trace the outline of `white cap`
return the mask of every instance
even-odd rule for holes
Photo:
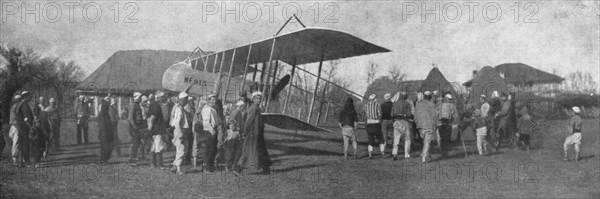
[[[161,97],[164,96],[165,93],[162,91],[157,91],[154,96],[155,96],[155,98]]]
[[[31,93],[28,91],[22,91],[21,96],[23,96]]]
[[[246,103],[242,100],[238,100],[236,103],[236,106],[241,106],[245,104]]]
[[[56,102],[54,98],[50,98],[49,101],[50,103],[55,102]]]
[[[496,98],[500,96],[498,91],[493,91],[492,94],[492,98]]]
[[[431,92],[430,91],[426,91],[425,90],[424,95],[431,95]]]
[[[253,98],[257,96],[262,96],[262,93],[258,91],[254,92],[253,92],[251,96]]]
[[[146,96],[142,96],[141,99],[142,102],[144,102],[148,100],[148,97]]]
[[[188,101],[191,101],[195,99],[191,96],[189,96],[188,99]]]
[[[184,92],[180,92],[178,96],[179,99],[187,98],[188,96],[188,94]]]
[[[452,99],[452,95],[451,94],[447,94],[446,93],[445,98],[450,99]]]
[[[212,94],[207,95],[207,99],[211,98],[215,98],[217,95],[214,93],[210,93]]]
[[[14,99],[20,99],[21,97],[21,95],[16,95],[15,94]]]
[[[390,93],[386,93],[384,96],[385,101],[386,100],[389,100],[391,98],[391,94]]]
[[[481,97],[479,98],[485,98],[487,97],[483,94],[479,96]]]
[[[434,90],[433,93],[433,95],[438,95],[440,93],[436,90]]]
[[[374,94],[370,94],[372,95],[369,95],[369,100],[376,99],[374,98],[378,96]]]
[[[580,113],[581,112],[580,108],[575,106],[576,107],[572,107],[572,110],[576,113]]]
[[[136,99],[140,98],[142,95],[140,92],[134,92],[133,94],[133,98]]]

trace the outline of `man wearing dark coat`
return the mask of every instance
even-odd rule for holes
[[[31,145],[29,137],[31,128],[34,126],[34,118],[33,113],[29,104],[30,99],[31,101],[31,94],[27,91],[23,91],[21,95],[23,99],[17,103],[17,109],[15,118],[18,128],[19,139],[18,140],[19,151],[21,154],[17,157],[19,158],[18,163],[20,167],[24,164],[30,165],[30,151]]]
[[[269,174],[270,172],[271,161],[266,146],[264,135],[264,122],[261,113],[260,105],[262,93],[258,92],[254,92],[252,95],[253,104],[248,108],[245,121],[241,130],[240,133],[244,141],[242,148],[242,153],[235,171],[238,175],[244,167],[254,167],[254,169],[261,170],[263,174]]]
[[[514,104],[512,98],[507,95],[506,93],[502,93],[501,98],[502,103],[502,107],[500,111],[495,114],[495,118],[499,120],[497,129],[499,137],[503,140],[511,141],[511,145],[514,134],[514,129],[516,125],[516,116],[514,110]]]
[[[99,104],[97,121],[98,127],[98,137],[100,144],[100,163],[104,164],[107,163],[111,155],[113,147],[113,141],[114,137],[113,132],[113,121],[112,121],[109,113],[110,107],[109,103],[110,99],[109,97],[102,99],[98,97]]]
[[[121,152],[120,143],[118,135],[118,130],[119,116],[117,102],[115,98],[110,98],[110,103],[108,111],[110,117],[111,123],[110,123],[112,131],[113,137],[113,145],[114,149],[116,152],[117,156],[121,156]]]
[[[130,151],[130,155],[129,162],[135,163],[139,160],[145,160],[145,142],[144,137],[147,124],[143,117],[142,110],[140,105],[140,101],[142,94],[138,92],[134,92],[133,97],[133,101],[129,104],[128,115],[129,132],[131,136],[132,140],[132,145]],[[138,160],[138,150],[141,153]]]
[[[497,151],[499,147],[498,126],[499,128],[500,118],[496,117],[495,117],[497,113],[501,111],[502,107],[502,103],[500,100],[498,91],[494,91],[491,98],[489,102],[490,108],[488,112],[488,124],[489,122],[487,137],[487,141],[494,151]]]

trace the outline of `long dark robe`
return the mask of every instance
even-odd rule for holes
[[[113,136],[113,131],[111,118],[109,112],[110,104],[106,101],[102,100],[100,106],[97,120],[98,124],[98,138],[100,142],[100,159],[103,161],[107,161],[110,157],[111,151],[112,153],[114,134]]]
[[[266,145],[264,137],[264,128],[265,128],[259,104],[254,103],[247,111],[246,119],[243,126],[240,132],[244,139],[242,154],[237,164],[242,167],[252,167],[255,169],[268,169],[271,165],[271,161],[269,155],[267,151]]]

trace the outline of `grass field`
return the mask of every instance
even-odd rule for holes
[[[562,144],[566,135],[565,121],[550,121],[540,131],[532,135],[533,149],[529,152],[518,149],[503,149],[497,154],[490,156],[478,156],[471,136],[465,136],[469,155],[466,159],[461,145],[454,146],[450,159],[436,160],[440,155],[434,154],[432,163],[420,164],[419,150],[412,151],[412,159],[394,161],[378,157],[343,161],[341,135],[337,133],[291,132],[269,128],[266,137],[270,154],[274,162],[271,175],[258,175],[245,173],[240,178],[224,171],[208,174],[200,172],[191,172],[182,176],[177,176],[167,171],[153,170],[147,165],[132,167],[126,163],[127,157],[113,157],[110,165],[100,166],[96,164],[99,152],[94,124],[90,124],[90,139],[93,144],[75,146],[73,123],[65,123],[62,143],[67,145],[58,153],[54,155],[39,169],[13,167],[8,159],[10,149],[5,149],[0,167],[0,198],[213,198],[428,198],[441,197],[464,198],[502,197],[511,198],[600,198],[599,120],[586,120],[584,124],[582,160],[576,163],[562,161]],[[364,131],[358,131],[360,157],[366,156],[366,136]],[[127,142],[129,137],[121,124],[120,136],[122,142]],[[129,144],[122,144],[124,154],[128,155]],[[165,161],[172,161],[173,152],[168,152]]]

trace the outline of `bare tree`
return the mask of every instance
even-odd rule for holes
[[[585,73],[581,71],[577,71],[567,75],[565,79],[560,86],[562,90],[566,92],[585,93],[591,93],[598,92],[598,84],[594,79],[590,73]]]
[[[58,104],[62,104],[63,99],[64,85],[70,83],[77,83],[83,78],[84,74],[81,68],[73,62],[65,63],[57,58],[48,57],[43,58],[30,49],[22,51],[18,48],[3,46],[0,49],[0,55],[6,59],[6,64],[0,73],[0,108],[4,115],[8,115],[9,107],[13,95],[20,90],[26,85],[30,83],[52,87],[56,93]]]
[[[338,60],[333,60],[329,61],[329,64],[325,71],[325,73],[326,79],[331,81],[337,74],[340,62],[339,58]]]
[[[379,67],[379,65],[375,63],[371,62],[369,62],[369,66],[368,64],[366,68],[367,77],[366,82],[367,84],[371,84],[374,80],[377,73],[377,71]]]
[[[394,81],[395,84],[399,84],[401,82],[405,79],[407,75],[406,74],[401,72],[401,68],[400,67],[396,65],[393,65],[388,67],[388,75],[391,80]]]

